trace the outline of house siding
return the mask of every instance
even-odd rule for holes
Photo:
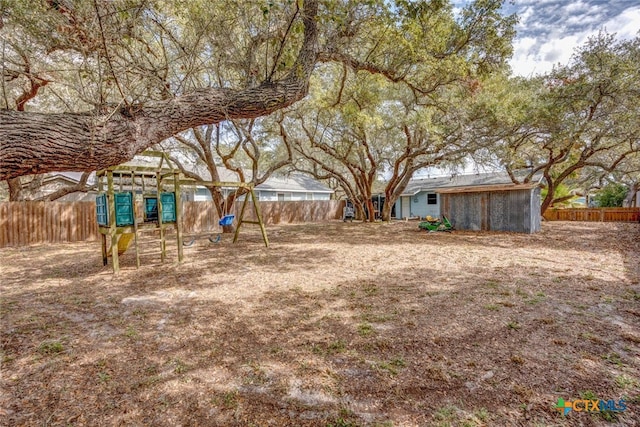
[[[330,200],[330,194],[326,193],[322,193],[310,191],[306,192],[300,192],[275,191],[271,192],[261,192],[261,194],[268,193],[268,199],[263,199],[270,201],[278,201],[278,195],[284,196],[284,201],[300,201],[311,200],[315,201],[326,200]],[[261,195],[261,199],[259,200],[263,200]]]
[[[288,194],[288,199],[287,197],[287,193],[285,193],[285,200],[296,201],[302,201],[306,200],[306,192],[304,193],[295,192],[291,192],[289,193]]]
[[[422,218],[426,216],[426,195],[423,193],[419,193],[410,197],[410,208],[411,216],[414,217],[418,216]]]
[[[396,218],[417,217],[423,218],[429,215],[435,217],[440,216],[440,196],[433,191],[423,191],[411,196],[402,196],[395,202]],[[428,194],[436,194],[437,200],[436,204],[428,205]]]
[[[406,218],[411,216],[410,212],[410,208],[411,204],[409,196],[401,196],[397,202],[396,210],[398,219],[399,218]]]
[[[277,201],[277,192],[273,191],[266,191],[260,190],[258,196],[260,201]]]
[[[256,189],[256,194],[259,200],[265,202],[282,200],[287,201],[297,201],[312,200],[317,201],[326,200],[330,200],[330,194],[326,193],[306,192],[276,191],[264,190]],[[185,191],[186,196],[184,197],[189,201],[210,201],[212,200],[210,192],[205,188],[201,187],[197,187],[195,191]],[[238,196],[238,201],[244,200],[244,195]],[[228,192],[233,192],[236,190],[225,190]],[[278,198],[280,194],[281,199]]]
[[[193,200],[196,201],[207,201],[212,200],[211,195],[208,189],[204,188],[196,188],[195,195],[194,193]]]

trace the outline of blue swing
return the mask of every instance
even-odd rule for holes
[[[219,226],[221,227],[228,226],[232,225],[235,218],[235,214],[225,214],[218,222]],[[209,237],[209,241],[213,243],[220,243],[222,234],[218,233],[215,238]],[[234,197],[234,201],[237,196],[238,190],[236,190],[236,196]],[[226,209],[226,200],[225,202],[225,211]]]
[[[225,198],[224,205],[224,210],[225,214],[218,222],[219,226],[223,227],[224,226],[228,226],[232,225],[236,215],[228,213],[230,209],[227,205],[227,201]],[[240,187],[238,187],[235,192],[234,199],[233,197],[232,208],[238,196],[238,193],[240,189]]]
[[[232,225],[235,218],[235,214],[226,214],[221,218],[219,219],[218,223],[220,227],[228,226]],[[220,243],[221,241],[222,233],[218,232],[215,236],[209,236],[208,239],[211,243]],[[183,246],[190,246],[196,241],[195,237],[187,242],[183,242]],[[227,210],[226,205],[226,200],[225,203],[224,210]],[[237,194],[238,190],[236,190],[236,198]],[[234,199],[235,201],[235,196]]]
[[[231,214],[228,214],[224,216],[218,221],[219,226],[228,226],[232,225],[233,221],[234,221],[235,215]],[[215,238],[209,237],[209,241],[213,243],[220,243],[221,239],[221,233],[218,233],[216,237]]]
[[[220,226],[228,226],[232,225],[233,221],[234,221],[235,215],[231,214],[228,214],[224,216],[218,222]]]

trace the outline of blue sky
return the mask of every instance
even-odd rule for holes
[[[511,63],[514,74],[525,76],[544,73],[551,70],[555,63],[567,64],[575,48],[585,43],[589,37],[604,29],[609,33],[616,33],[618,38],[629,39],[635,37],[640,29],[640,0],[514,0],[504,5],[505,13],[517,13],[520,18],[514,43],[514,53]],[[453,0],[454,5],[462,5],[470,2],[465,0]]]

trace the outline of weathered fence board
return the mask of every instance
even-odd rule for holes
[[[604,222],[636,222],[640,221],[640,208],[569,208],[565,209],[548,209],[544,215],[545,219],[551,221],[581,221]]]
[[[17,246],[25,246],[34,244],[98,240],[98,235],[94,202],[0,202],[0,247]],[[344,202],[329,200],[331,201],[260,202],[265,224],[270,225],[286,223],[318,222],[341,218]],[[213,202],[183,202],[183,218],[184,232],[189,233],[219,230],[218,217]],[[248,203],[245,219],[255,219],[255,212],[252,203]],[[242,202],[236,202],[231,213],[239,215]],[[137,216],[141,216],[142,204],[136,203]]]

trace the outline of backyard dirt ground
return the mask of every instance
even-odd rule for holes
[[[116,275],[102,265],[97,242],[0,249],[2,362],[0,385],[0,426],[436,426],[640,426],[640,224],[546,222],[538,235],[478,232],[428,233],[418,230],[417,223],[368,224],[335,222],[269,227],[270,248],[265,248],[254,229],[242,235],[239,243],[210,244],[206,239],[185,250],[185,263],[177,264],[174,257],[162,265],[154,256],[145,256],[139,270],[129,252],[121,258],[122,271]],[[624,398],[626,411],[593,413],[572,410],[565,416],[555,409],[558,399],[613,400],[618,410]]]

